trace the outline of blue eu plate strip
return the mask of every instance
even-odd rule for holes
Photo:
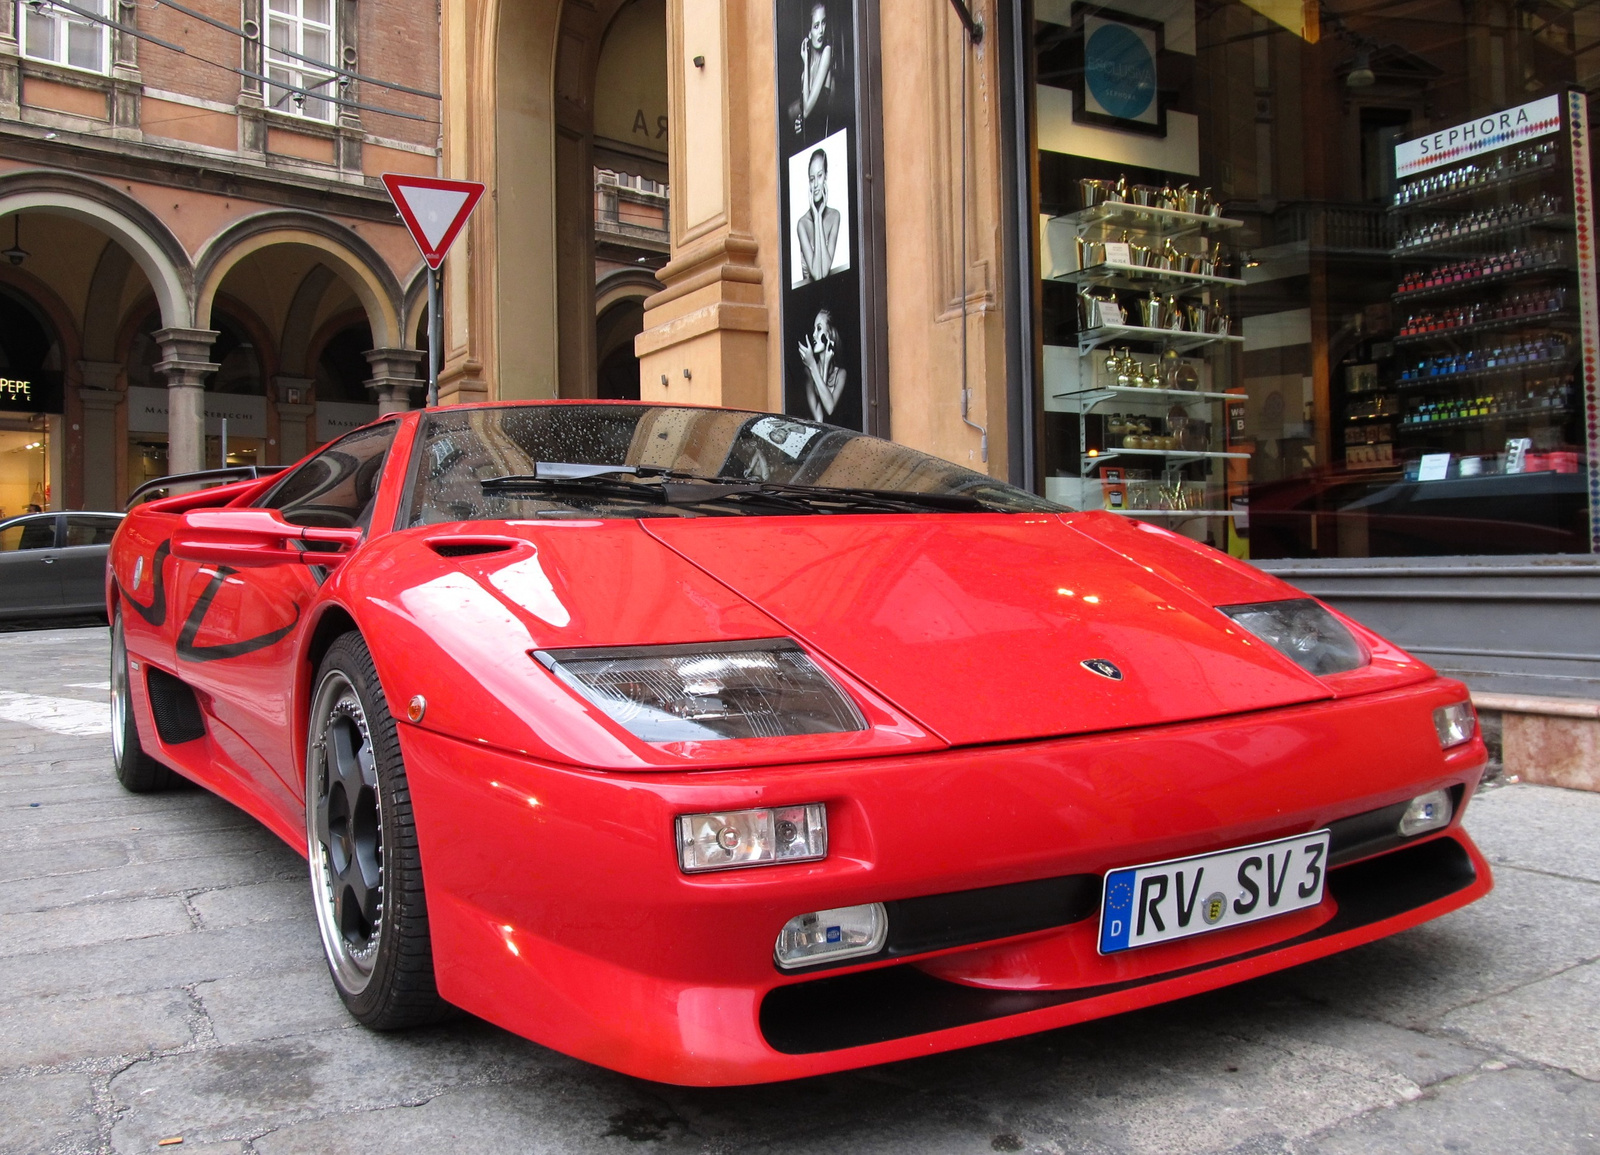
[[[1136,869],[1125,869],[1111,872],[1106,877],[1101,925],[1100,952],[1107,953],[1128,949]]]

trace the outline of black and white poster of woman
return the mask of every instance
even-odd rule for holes
[[[850,168],[845,131],[840,130],[812,148],[804,149],[788,159],[788,176],[790,225],[790,283],[792,287],[820,280],[850,268],[849,187],[846,178]]]
[[[775,0],[780,184],[786,237],[783,248],[782,333],[785,411],[788,415],[858,429],[865,428],[861,355],[858,190],[859,160],[856,154],[855,0]]]

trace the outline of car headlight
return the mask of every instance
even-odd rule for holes
[[[700,741],[844,732],[866,730],[866,723],[853,701],[790,639],[774,639],[739,642],[534,652],[533,656],[563,682],[641,740],[652,742]]]
[[[1318,602],[1310,598],[1216,607],[1240,626],[1315,675],[1326,675],[1360,668],[1368,663],[1370,657],[1352,633]]]

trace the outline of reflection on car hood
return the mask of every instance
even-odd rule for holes
[[[1328,698],[1324,684],[1245,634],[1172,577],[1096,540],[1052,514],[661,520],[641,523],[645,531],[776,619],[789,633],[831,658],[953,744],[1018,740],[1195,719]],[[1085,662],[1110,662],[1121,680],[1090,671]]]

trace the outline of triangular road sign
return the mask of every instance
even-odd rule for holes
[[[483,183],[387,173],[381,177],[398,211],[430,268],[437,270],[456,237],[485,191]]]

